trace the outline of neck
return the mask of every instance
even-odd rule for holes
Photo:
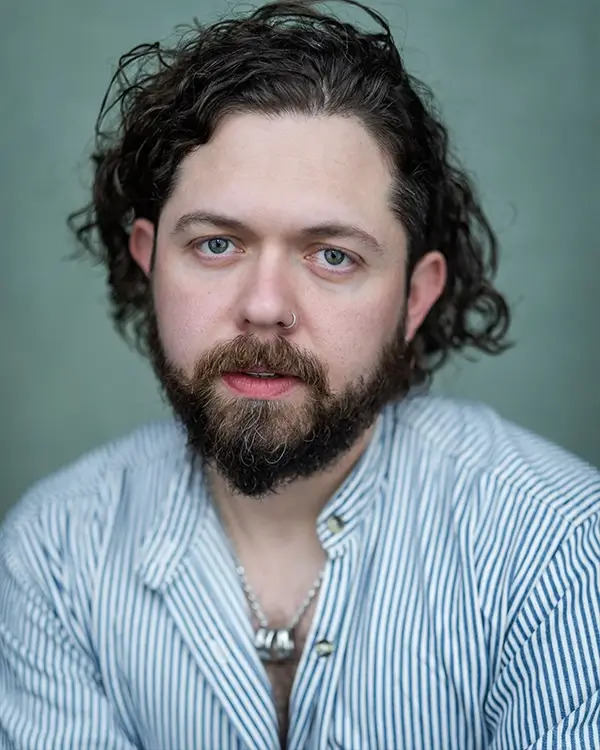
[[[329,500],[341,485],[369,444],[373,431],[372,426],[361,437],[354,446],[326,471],[308,478],[302,478],[276,491],[264,499],[259,500],[233,493],[221,475],[212,469],[207,470],[214,502],[234,544],[239,547],[262,549],[266,544],[284,547],[288,545],[302,544],[303,540],[316,538],[315,530],[317,518]]]

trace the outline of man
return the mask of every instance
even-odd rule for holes
[[[173,49],[143,45],[123,58],[98,122],[93,199],[72,221],[82,245],[106,265],[115,323],[147,352],[177,418],[176,423],[149,426],[84,458],[31,490],[2,530],[0,564],[0,748],[143,748],[147,750],[479,748],[600,748],[600,476],[582,461],[505,421],[487,407],[432,396],[427,385],[448,354],[468,346],[494,354],[506,348],[508,306],[490,281],[496,266],[496,241],[465,172],[449,160],[446,129],[436,117],[427,90],[407,74],[384,19],[367,9],[382,31],[367,33],[304,4],[278,3],[212,26],[198,27]]]

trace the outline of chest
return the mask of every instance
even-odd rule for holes
[[[271,687],[272,694],[278,725],[278,730],[281,747],[285,747],[286,745],[290,720],[290,698],[296,673],[298,666],[298,659],[292,662],[280,663],[265,666]]]
[[[182,566],[165,592],[126,592],[114,586],[115,577],[108,568],[100,586],[98,613],[119,611],[119,618],[99,617],[95,627],[103,681],[109,702],[133,743],[143,747],[191,747],[201,750],[259,750],[283,746],[288,750],[332,750],[336,748],[397,748],[401,750],[440,750],[446,747],[480,750],[483,730],[481,706],[473,700],[484,693],[487,660],[475,601],[465,597],[467,583],[442,589],[443,601],[431,601],[432,589],[399,554],[384,566],[377,556],[384,547],[379,539],[360,556],[349,553],[333,560],[318,597],[318,606],[300,622],[299,658],[287,665],[264,667],[256,658],[243,598],[228,596],[214,585],[215,576],[201,575],[209,563]],[[452,737],[447,736],[445,717],[452,717]],[[123,608],[136,601],[135,612]],[[122,595],[123,605],[112,601]],[[468,656],[469,670],[462,669]]]
[[[148,652],[139,648],[150,641],[138,639],[129,627],[109,653],[118,665],[118,671],[108,664],[104,677],[109,700],[124,726],[130,727],[132,742],[144,748],[196,748],[200,750],[261,750],[266,747],[290,750],[326,750],[360,748],[397,748],[401,750],[442,750],[448,747],[459,747],[463,750],[480,750],[485,746],[476,739],[483,736],[483,716],[472,700],[482,687],[474,682],[483,669],[473,669],[464,681],[453,669],[454,655],[465,653],[454,632],[446,630],[442,642],[432,637],[434,629],[405,620],[398,622],[367,606],[353,612],[352,627],[345,636],[343,622],[335,622],[329,631],[334,651],[328,656],[318,656],[311,640],[306,643],[299,663],[264,666],[270,689],[262,694],[251,663],[240,654],[218,653],[215,641],[199,641],[198,630],[182,637],[181,627],[171,625],[171,618],[159,615],[153,626],[165,641],[152,650],[156,658],[148,658]],[[451,716],[456,735],[448,736],[444,718]],[[277,725],[271,725],[269,716],[276,718]],[[460,736],[460,745],[452,742]]]
[[[287,742],[288,729],[290,722],[290,702],[295,679],[305,645],[308,632],[314,616],[315,605],[311,604],[301,623],[287,637],[293,638],[294,652],[292,658],[280,661],[262,662],[270,684],[272,698],[277,719],[278,731],[281,747],[285,749]]]

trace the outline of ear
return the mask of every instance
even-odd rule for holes
[[[140,218],[134,221],[130,232],[129,245],[129,250],[131,255],[143,272],[149,277],[151,272],[155,239],[155,228],[153,223],[146,219]]]
[[[406,316],[406,340],[411,342],[431,308],[443,292],[447,276],[446,262],[444,257],[439,251],[430,251],[416,265],[412,273],[407,301]]]

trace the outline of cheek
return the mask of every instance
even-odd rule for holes
[[[214,289],[199,287],[196,283],[193,287],[180,283],[176,283],[167,276],[157,272],[153,281],[153,292],[159,332],[164,349],[169,359],[187,372],[191,372],[200,354],[211,345],[211,332],[213,337],[217,321],[220,317],[218,305],[223,303],[223,295],[216,294]]]
[[[353,309],[351,313],[347,310],[328,320],[329,325],[325,333],[328,343],[328,348],[331,353],[330,366],[330,380],[332,388],[336,390],[345,384],[368,372],[378,362],[382,349],[396,332],[400,318],[401,306],[397,300],[392,304],[375,304]]]

